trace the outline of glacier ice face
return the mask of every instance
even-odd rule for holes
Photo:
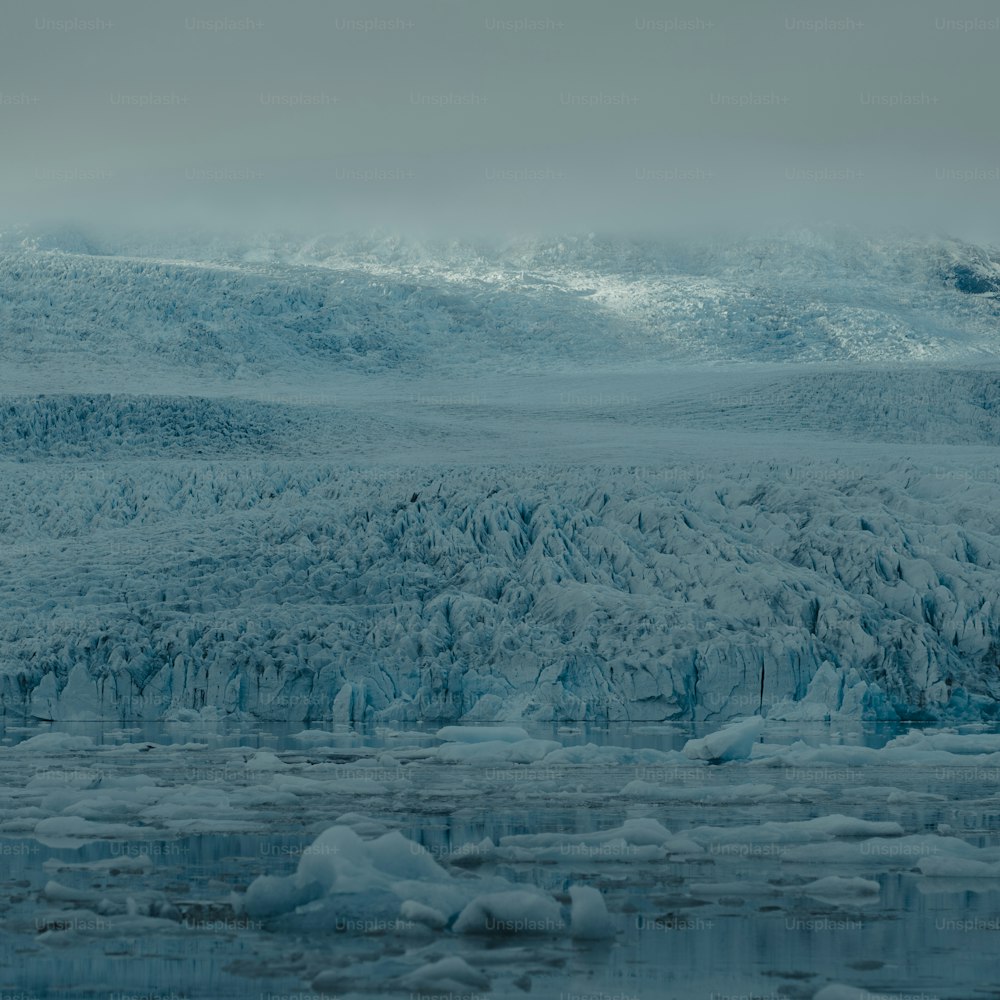
[[[995,485],[940,478],[909,464],[865,479],[821,464],[797,479],[767,466],[721,467],[710,482],[688,486],[623,470],[409,469],[398,478],[328,467],[202,464],[196,468],[164,462],[131,464],[127,481],[89,464],[74,471],[19,465],[18,480],[0,487],[6,528],[23,532],[3,553],[5,600],[12,612],[0,624],[5,710],[44,718],[159,717],[174,709],[244,713],[264,718],[360,723],[373,720],[724,719],[770,710],[782,718],[949,716],[991,711],[998,693],[995,662],[1000,623]],[[426,497],[410,503],[411,483]]]

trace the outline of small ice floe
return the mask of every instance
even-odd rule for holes
[[[813,881],[801,887],[802,892],[813,897],[826,900],[847,900],[856,898],[877,896],[881,890],[878,882],[858,877],[828,876]]]
[[[705,737],[688,741],[682,751],[687,758],[698,760],[705,760],[711,763],[720,763],[737,760],[744,760],[750,757],[753,745],[764,730],[764,719],[755,716],[732,724]]]

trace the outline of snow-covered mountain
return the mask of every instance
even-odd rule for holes
[[[1000,254],[951,240],[870,238],[836,231],[692,245],[586,237],[472,245],[391,238],[174,240],[11,229],[0,235],[0,688],[4,712],[48,718],[157,717],[188,708],[282,719],[722,719],[760,711],[775,718],[992,716],[1000,696],[1000,463]]]

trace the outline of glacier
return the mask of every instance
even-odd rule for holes
[[[204,717],[347,723],[728,720],[754,714],[790,721],[995,719],[1000,692],[1000,469],[996,449],[1000,427],[1000,253],[953,240],[822,231],[694,245],[588,236],[489,243],[422,242],[381,235],[302,240],[274,235],[204,241],[13,230],[0,233],[0,700],[6,716],[62,721]]]

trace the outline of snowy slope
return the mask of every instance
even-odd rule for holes
[[[859,237],[803,235],[747,243],[676,247],[594,238],[497,246],[415,245],[383,240],[312,241],[303,245],[263,240],[226,252],[212,245],[201,248],[211,259],[176,259],[175,254],[198,252],[192,246],[157,245],[158,258],[75,252],[86,238],[59,234],[73,252],[34,248],[60,241],[0,235],[0,359],[8,366],[69,363],[104,372],[138,359],[166,374],[180,369],[214,376],[292,374],[307,366],[334,372],[567,366],[572,368],[671,361],[978,361],[999,354],[1000,254],[950,241],[879,244]]]
[[[377,239],[153,242],[7,230],[0,238],[0,672],[3,711],[47,718],[148,717],[201,708],[279,719],[725,719],[761,710],[776,717],[977,717],[993,715],[1000,692],[1000,465],[1000,376],[996,253],[950,241],[801,233],[765,240],[683,246],[587,238],[474,246]]]

